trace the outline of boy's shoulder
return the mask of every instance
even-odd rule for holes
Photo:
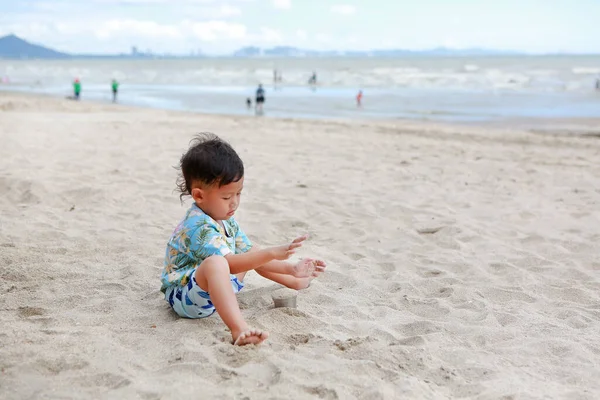
[[[184,218],[176,229],[176,233],[183,230],[189,236],[199,233],[206,230],[210,231],[214,230],[226,236],[235,236],[240,232],[240,227],[235,219],[232,217],[227,220],[222,220],[223,226],[222,226],[215,220],[204,212],[197,206],[194,203],[187,212]]]
[[[218,227],[218,223],[205,213],[198,207],[195,204],[190,207],[181,223],[181,227],[190,230],[195,230],[202,227],[207,225],[214,227]]]

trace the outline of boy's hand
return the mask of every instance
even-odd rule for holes
[[[270,250],[272,257],[276,260],[285,260],[295,253],[296,249],[302,246],[303,242],[308,238],[308,235],[304,235],[295,239],[289,244],[281,246],[273,247]]]

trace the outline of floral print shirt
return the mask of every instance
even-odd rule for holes
[[[245,253],[251,249],[252,244],[233,217],[222,221],[223,226],[202,211],[197,205],[193,204],[183,219],[175,229],[167,245],[163,272],[161,278],[162,284],[161,291],[165,292],[168,287],[175,285],[185,285],[189,281],[191,273],[204,260],[213,255],[225,256],[229,254]]]

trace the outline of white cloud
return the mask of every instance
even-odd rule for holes
[[[304,41],[305,40],[307,39],[308,35],[306,31],[301,29],[297,29],[295,33],[297,38]]]
[[[88,2],[95,3],[105,4],[128,5],[173,5],[173,0],[88,0]],[[178,5],[201,4],[208,4],[215,3],[217,0],[177,0]]]
[[[356,7],[352,5],[339,4],[337,5],[333,5],[330,9],[332,13],[344,15],[351,15],[356,13]]]
[[[260,30],[261,34],[259,35],[257,39],[263,42],[270,43],[282,43],[283,41],[283,37],[281,33],[277,30],[271,28],[265,27],[261,27]]]
[[[237,16],[242,14],[242,12],[240,8],[228,5],[223,5],[219,8],[218,12],[220,16],[225,17],[233,16]]]
[[[109,39],[122,33],[126,33],[130,35],[139,35],[147,37],[167,38],[178,39],[183,37],[181,30],[176,25],[162,25],[152,21],[142,21],[130,19],[115,19],[104,22],[99,28],[94,30],[96,37],[100,39]]]
[[[158,24],[152,21],[142,21],[126,19],[122,20],[117,19],[104,22],[100,27],[94,31],[96,37],[100,39],[110,39],[119,36],[125,35],[131,37],[171,39],[184,39],[189,37],[193,37],[205,42],[212,42],[218,39],[222,40],[231,39],[243,39],[247,33],[246,26],[242,24],[218,20],[196,22],[187,20],[175,25]]]
[[[321,43],[322,44],[332,44],[334,41],[333,37],[329,34],[325,33],[317,33],[315,36],[317,42]]]
[[[195,37],[203,41],[210,42],[220,39],[242,39],[246,37],[247,33],[247,29],[245,25],[238,23],[233,23],[224,21],[214,20],[211,21],[192,23],[188,21],[184,21],[183,25],[186,30],[189,29]]]
[[[291,7],[291,0],[272,0],[272,4],[275,8],[282,9],[290,9]]]

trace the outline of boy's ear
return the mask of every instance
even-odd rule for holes
[[[205,195],[204,191],[200,188],[196,188],[198,187],[192,189],[191,194],[195,202],[202,202],[203,199],[204,201]]]

